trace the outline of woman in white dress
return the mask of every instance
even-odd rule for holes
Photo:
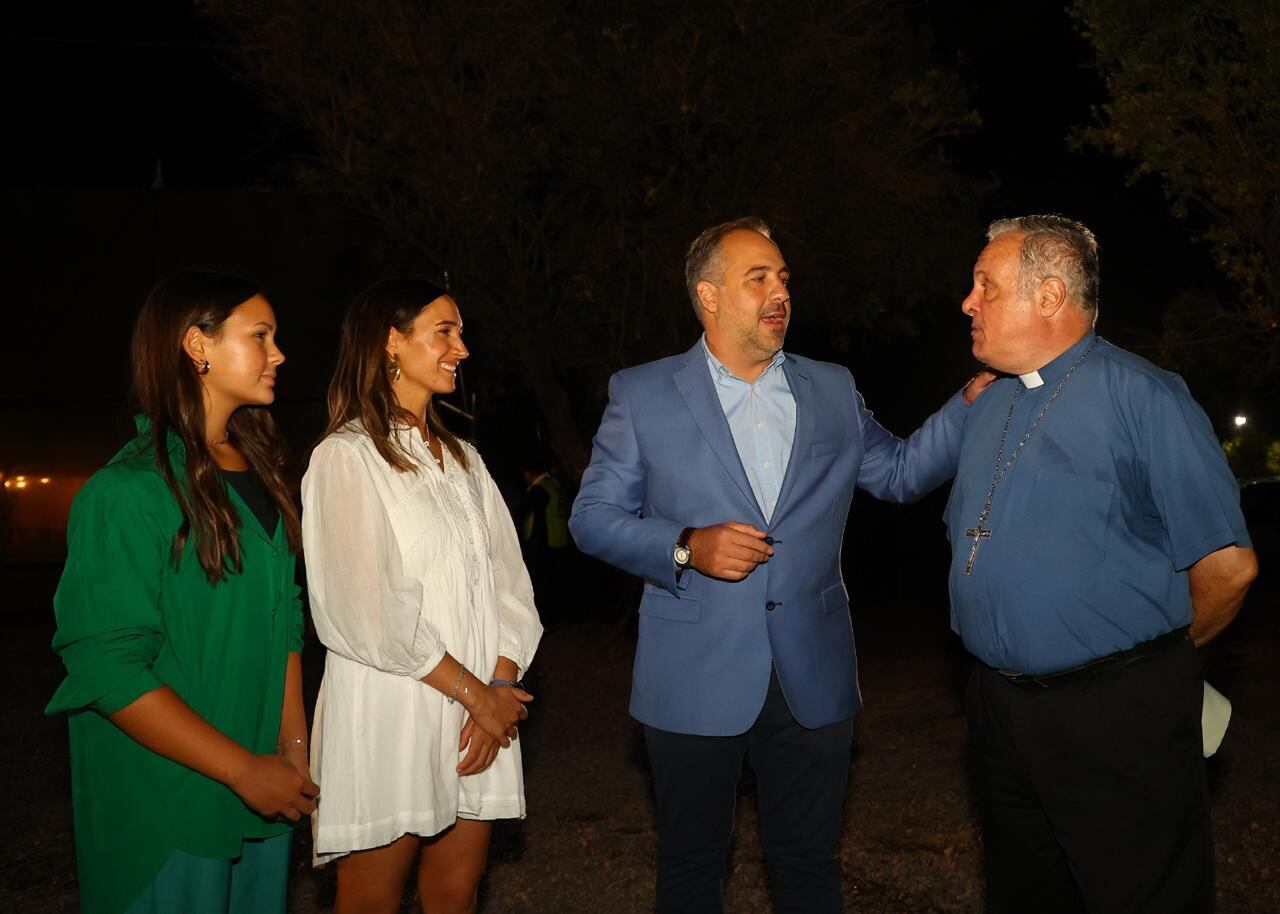
[[[512,520],[476,450],[444,429],[431,398],[454,391],[457,366],[468,356],[454,299],[427,281],[406,279],[380,282],[357,297],[343,321],[337,369],[329,391],[329,427],[303,478],[303,537],[312,615],[328,655],[314,722],[311,765],[323,797],[314,819],[315,865],[338,861],[336,914],[397,911],[413,862],[419,863],[418,890],[424,912],[474,912],[493,819],[523,817],[525,808],[517,722],[528,717],[520,677],[531,661],[542,633]]]

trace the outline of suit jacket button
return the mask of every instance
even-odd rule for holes
[[[765,605],[766,610],[772,612],[776,608],[777,604],[773,601],[768,601]]]

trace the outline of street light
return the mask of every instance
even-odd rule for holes
[[[1239,414],[1235,415],[1233,420],[1234,424],[1237,428],[1242,428],[1248,424],[1248,418],[1244,415]]]

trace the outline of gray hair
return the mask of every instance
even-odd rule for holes
[[[1029,298],[1044,280],[1054,276],[1064,283],[1068,297],[1077,302],[1081,310],[1096,316],[1098,304],[1099,270],[1096,238],[1086,226],[1079,222],[1057,215],[1031,215],[997,220],[990,224],[986,235],[988,242],[1009,232],[1023,233],[1018,269],[1018,294]]]
[[[703,231],[691,244],[685,257],[685,273],[686,287],[696,316],[701,320],[702,307],[697,290],[698,284],[704,280],[718,285],[725,269],[721,256],[721,242],[728,234],[738,230],[755,231],[767,238],[771,238],[770,228],[763,220],[752,216],[746,216],[713,226]]]

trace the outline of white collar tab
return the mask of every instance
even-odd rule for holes
[[[1042,386],[1044,383],[1038,371],[1032,371],[1018,376],[1026,389],[1033,389]]]

